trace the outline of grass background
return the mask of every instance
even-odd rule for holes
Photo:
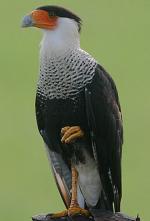
[[[39,43],[41,38],[41,34],[39,30],[32,29],[24,30],[20,29],[20,22],[23,16],[39,5],[52,4],[62,5],[71,9],[81,16],[84,22],[81,38],[81,43],[82,47],[93,55],[112,75],[116,83],[118,88],[123,111],[125,136],[123,155],[123,191],[122,210],[127,213],[134,216],[139,213],[144,221],[149,220],[150,184],[150,143],[149,139],[150,127],[150,90],[149,86],[150,82],[150,2],[147,0],[95,0],[91,1],[83,0],[55,0],[43,0],[29,1],[17,0],[9,1],[1,1],[0,24],[0,119],[0,220],[23,221],[29,221],[32,215],[43,212],[45,213],[60,210],[64,208],[53,179],[50,173],[47,159],[44,150],[42,140],[38,133],[35,120],[34,107],[35,92],[39,62],[38,64]]]

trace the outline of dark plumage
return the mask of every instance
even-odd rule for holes
[[[94,137],[93,137],[96,147],[96,153],[98,160],[100,174],[107,199],[105,203],[105,208],[109,210],[113,210],[113,202],[116,211],[120,211],[121,189],[121,157],[123,138],[122,122],[120,105],[115,84],[109,74],[98,64],[92,82],[86,86],[86,93],[84,87],[83,89],[75,100],[67,99],[66,100],[60,99],[47,100],[43,103],[47,104],[42,107],[42,98],[37,95],[36,102],[36,111],[39,130],[50,149],[62,154],[63,158],[70,168],[70,159],[75,156],[77,164],[79,162],[84,163],[84,158],[82,155],[82,151],[85,146],[89,153],[94,157],[91,145],[91,132],[93,132]],[[75,147],[70,145],[64,145],[60,142],[61,138],[60,129],[67,125],[79,125],[85,132],[86,136],[84,140],[79,141],[79,145]],[[89,145],[81,145],[85,143]]]

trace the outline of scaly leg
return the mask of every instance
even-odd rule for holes
[[[77,199],[77,187],[78,177],[78,173],[74,166],[72,166],[72,195],[71,202],[70,206],[68,210],[68,214],[69,216],[82,215],[88,217],[90,216],[90,212],[89,211],[84,209],[79,206]]]
[[[51,218],[58,218],[66,216],[71,216],[82,215],[86,217],[87,217],[91,216],[90,212],[88,210],[81,208],[80,207],[77,200],[77,185],[78,177],[78,173],[74,166],[72,166],[72,194],[70,206],[68,209],[68,210],[63,211],[59,213],[52,214],[50,217]]]
[[[75,167],[73,166],[71,167],[72,175],[72,194],[70,206],[71,207],[67,208],[69,209],[62,212],[54,214],[51,215],[51,218],[58,218],[63,217],[69,215],[69,216],[82,215],[87,217],[91,216],[90,212],[88,210],[81,208],[80,207],[77,200],[77,187],[78,177],[78,173]],[[80,138],[84,136],[84,133],[79,126],[75,126],[71,127],[67,126],[63,128],[62,128],[61,132],[62,136],[62,140],[61,138],[62,143],[67,143],[67,144],[71,143],[77,139],[78,138]]]

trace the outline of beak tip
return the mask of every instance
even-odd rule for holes
[[[22,28],[29,27],[33,26],[33,21],[31,15],[28,15],[24,16],[23,20],[22,18],[21,26]]]

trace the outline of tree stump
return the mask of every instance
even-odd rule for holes
[[[138,215],[136,218],[132,218],[122,213],[113,213],[109,211],[93,210],[91,210],[91,214],[94,216],[90,218],[87,218],[81,215],[76,216],[72,217],[67,216],[67,217],[60,218],[56,219],[51,219],[49,214],[47,215],[39,215],[32,217],[32,220],[35,221],[140,221],[140,219]]]

